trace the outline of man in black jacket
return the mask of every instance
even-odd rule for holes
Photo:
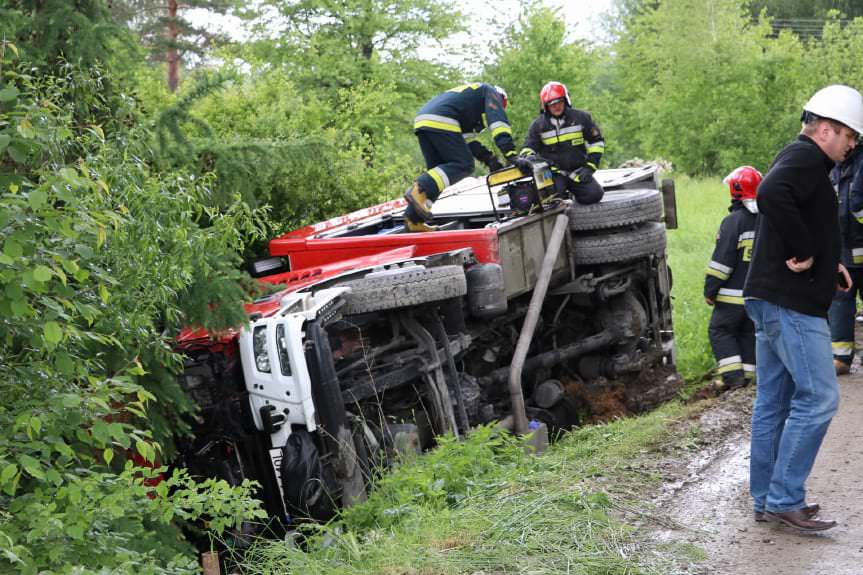
[[[840,261],[840,234],[837,218],[837,198],[829,177],[835,162],[841,162],[855,146],[859,133],[863,131],[863,95],[848,86],[834,85],[819,90],[804,106],[802,131],[796,140],[779,152],[757,191],[758,211],[753,255],[743,292],[746,310],[756,327],[757,394],[753,411],[750,468],[750,488],[756,520],[774,519],[803,532],[820,531],[834,527],[836,522],[817,519],[818,506],[806,504],[805,483],[831,420],[838,407],[838,386],[834,369],[827,316],[837,285],[845,290],[851,281]]]
[[[529,158],[538,155],[552,164],[555,193],[561,196],[570,191],[577,203],[588,204],[599,202],[603,195],[603,189],[593,176],[599,165],[604,149],[603,136],[589,113],[572,107],[566,86],[559,82],[548,82],[540,92],[541,111],[539,116],[534,120],[529,128],[520,156]]]

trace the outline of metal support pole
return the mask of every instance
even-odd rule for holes
[[[528,425],[522,388],[522,370],[542,307],[555,263],[569,224],[568,216],[562,214],[556,217],[555,223],[528,309],[518,340],[510,369],[509,384],[515,434],[522,435],[526,433]]]

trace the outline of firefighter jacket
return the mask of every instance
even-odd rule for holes
[[[598,126],[594,122],[588,112],[567,106],[561,118],[556,118],[544,111],[532,122],[520,154],[525,155],[536,154],[549,161],[560,170],[568,173],[586,165],[594,170],[598,168],[601,157],[604,151],[604,141]]]
[[[479,133],[488,128],[496,145],[507,158],[516,155],[511,128],[503,107],[503,103],[499,93],[493,86],[483,83],[474,83],[456,87],[433,98],[420,109],[415,119],[414,130],[426,130],[461,133],[475,158],[483,162],[487,161],[494,155],[477,140]]]
[[[835,167],[831,173],[831,179],[837,191],[839,206],[839,221],[842,240],[841,262],[848,267],[863,267],[863,147],[856,147],[845,161]]]
[[[716,238],[716,245],[706,271],[704,290],[704,296],[717,302],[743,305],[743,287],[749,267],[754,239],[756,215],[749,212],[739,200],[733,200],[729,209],[730,213],[723,220]]]

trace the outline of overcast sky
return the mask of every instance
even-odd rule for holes
[[[612,7],[613,0],[537,0],[537,3],[556,9],[566,22],[569,39],[601,39],[603,32],[603,21]],[[493,42],[496,29],[479,24],[484,20],[493,16],[510,15],[513,21],[519,17],[520,4],[519,0],[476,0],[455,2],[459,9],[470,21],[476,21],[477,25],[469,27],[471,36],[485,36],[489,38],[489,42]],[[457,35],[449,41],[448,55],[443,60],[450,64],[456,65],[463,64],[464,56],[458,53],[458,44],[465,41],[465,35]],[[483,62],[474,62],[472,67],[468,64],[467,68],[481,68]],[[432,57],[440,49],[435,48],[423,56]]]
[[[537,0],[538,3],[558,10],[565,20],[569,37],[573,39],[601,39],[603,34],[603,21],[612,7],[613,0]],[[456,6],[468,20],[470,35],[475,39],[488,38],[489,43],[493,42],[497,30],[490,26],[484,25],[485,21],[495,15],[506,17],[510,14],[513,21],[518,19],[520,0],[480,0],[464,1],[456,1]],[[456,35],[444,47],[430,46],[427,51],[423,50],[421,55],[428,58],[440,59],[452,65],[460,65],[470,71],[481,66],[482,62],[466,62],[466,55],[460,52],[460,45],[468,40],[468,35]],[[242,37],[240,19],[215,15],[203,10],[189,10],[189,17],[196,23],[205,23],[213,28],[222,30],[235,37]]]

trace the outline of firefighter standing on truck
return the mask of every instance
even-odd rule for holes
[[[531,124],[520,155],[528,159],[538,155],[552,164],[553,178],[556,196],[564,196],[569,191],[579,204],[592,204],[600,201],[604,193],[600,184],[594,179],[593,174],[598,168],[604,149],[603,136],[589,113],[572,107],[567,88],[563,83],[553,81],[546,84],[540,91],[541,113]]]
[[[753,380],[755,372],[755,340],[754,325],[744,310],[743,288],[751,257],[754,240],[757,209],[756,200],[756,189],[762,178],[761,173],[748,165],[733,170],[723,181],[728,184],[732,200],[728,215],[723,219],[716,237],[716,245],[707,268],[704,290],[705,301],[714,307],[707,332],[724,386],[728,388],[740,387]]]
[[[855,341],[854,336],[857,293],[863,295],[863,214],[863,147],[855,147],[845,160],[837,165],[831,173],[831,179],[838,192],[840,233],[842,240],[840,260],[845,266],[852,280],[852,287],[847,291],[837,290],[828,313],[834,360],[834,367],[837,375],[844,375],[849,373],[854,354]]]
[[[409,232],[422,232],[434,230],[426,224],[432,220],[431,207],[443,189],[459,181],[473,172],[475,158],[482,162],[492,171],[504,167],[492,152],[478,141],[478,134],[486,129],[490,131],[495,144],[508,160],[517,157],[510,124],[504,111],[507,105],[507,95],[502,88],[483,83],[474,83],[456,87],[433,98],[422,107],[415,118],[414,129],[428,170],[418,177],[405,194],[408,205],[405,214],[405,226]]]

